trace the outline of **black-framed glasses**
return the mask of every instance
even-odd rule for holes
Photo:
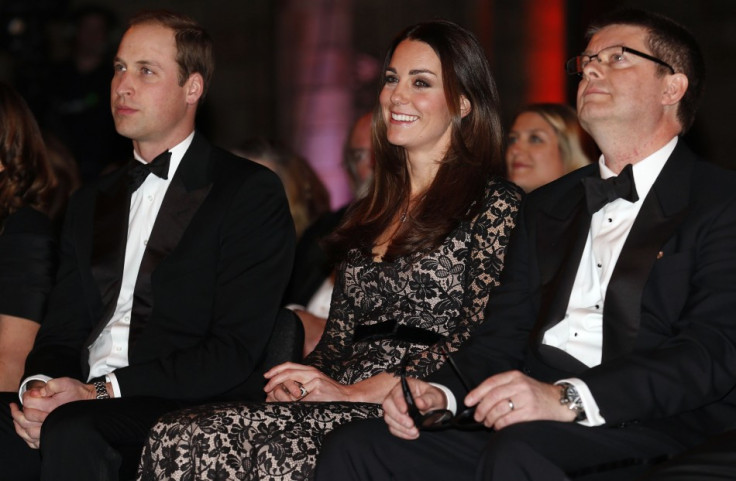
[[[570,59],[566,63],[566,72],[571,75],[582,75],[584,68],[595,59],[601,64],[605,65],[614,69],[619,69],[628,68],[631,64],[626,54],[631,54],[654,62],[669,69],[672,74],[676,72],[672,66],[660,59],[650,55],[625,46],[615,46],[607,47],[592,55],[579,55]]]
[[[404,398],[408,408],[408,414],[413,420],[416,427],[421,430],[432,431],[454,428],[452,429],[470,430],[482,428],[483,424],[475,421],[473,417],[475,408],[467,408],[455,415],[450,411],[446,409],[433,410],[423,414],[417,408],[406,378],[406,366],[408,358],[408,351],[402,359],[400,367],[400,381]],[[461,372],[452,358],[444,349],[441,352],[463,385],[467,392],[471,391],[470,384],[465,376]]]

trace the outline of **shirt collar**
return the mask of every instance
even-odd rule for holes
[[[168,149],[171,153],[168,176],[170,180],[176,172],[184,155],[193,141],[195,131],[192,131],[184,140],[172,148]],[[146,163],[146,162],[134,148],[134,158],[141,163]]]
[[[667,160],[673,152],[678,141],[678,137],[676,136],[661,148],[649,156],[633,164],[633,175],[637,193],[641,202],[647,196],[649,191],[665,164]],[[599,165],[601,178],[605,179],[618,175],[606,166],[603,155],[599,160]]]

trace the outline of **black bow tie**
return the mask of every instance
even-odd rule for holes
[[[582,179],[586,194],[587,207],[590,214],[595,213],[608,203],[620,198],[624,199],[630,202],[635,202],[639,199],[636,189],[633,177],[633,171],[632,164],[628,164],[618,176],[609,178],[604,180],[598,177],[590,177]]]
[[[142,184],[150,173],[152,173],[163,179],[167,179],[171,154],[171,151],[166,151],[160,154],[149,163],[144,163],[136,162],[136,164],[129,172],[130,179],[129,183],[130,193],[135,192]]]

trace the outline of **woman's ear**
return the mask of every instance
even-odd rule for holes
[[[468,98],[461,94],[460,99],[460,109],[461,117],[465,117],[468,113],[470,113],[472,109],[472,105]]]

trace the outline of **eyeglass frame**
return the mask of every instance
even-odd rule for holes
[[[453,428],[463,430],[472,430],[484,427],[482,423],[477,422],[473,418],[475,407],[469,407],[456,414],[447,409],[440,409],[432,410],[422,414],[417,407],[406,378],[406,366],[408,358],[408,350],[400,364],[400,382],[404,399],[407,405],[407,410],[415,425],[419,430],[430,431],[435,431]],[[450,355],[447,351],[441,348],[440,352],[444,357],[468,393],[471,389],[470,384],[467,379],[462,373]]]
[[[600,64],[601,62],[599,54],[605,50],[616,48],[621,48],[622,52],[623,53],[627,52],[645,59],[649,60],[667,68],[674,74],[676,73],[674,68],[669,64],[658,58],[648,54],[623,45],[613,45],[602,49],[592,55],[587,55],[583,54],[575,56],[567,60],[565,64],[565,69],[567,74],[582,76],[584,67],[578,67],[582,62],[578,60],[588,56],[588,64],[594,59],[597,59]],[[571,66],[575,67],[574,71]]]

